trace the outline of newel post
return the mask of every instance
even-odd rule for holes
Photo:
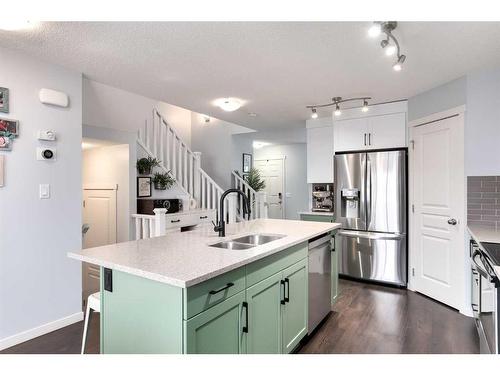
[[[201,192],[200,194],[201,186],[201,176],[200,172],[201,166],[201,152],[193,152],[194,156],[194,166],[193,170],[194,176],[193,175],[194,187],[194,197],[197,203],[198,208],[201,202]]]
[[[233,193],[234,194],[229,194],[226,199],[227,199],[227,205],[228,223],[235,223],[236,221],[236,215],[237,199],[237,195]]]
[[[153,211],[155,215],[155,232],[154,237],[161,236],[166,234],[166,217],[167,209],[163,208],[155,208]]]

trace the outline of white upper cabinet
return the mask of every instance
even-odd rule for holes
[[[313,125],[324,125],[320,127],[309,127],[307,130],[307,183],[332,183],[334,178],[333,165],[333,158],[334,154],[333,145],[333,128],[331,118],[328,118],[326,123],[316,123]]]
[[[367,131],[369,124],[368,118],[359,118],[357,119],[348,119],[335,122],[334,129],[334,141],[335,139],[334,150],[337,152],[341,151],[362,150],[368,145],[368,131]]]
[[[369,133],[368,148],[380,149],[402,147],[406,147],[406,113],[397,113],[393,114],[376,116],[369,118]]]
[[[353,110],[344,111],[341,117],[334,120],[334,152],[353,151],[406,147],[407,142],[406,131],[406,102],[401,103],[391,103],[384,105],[370,107],[370,113],[362,114]]]

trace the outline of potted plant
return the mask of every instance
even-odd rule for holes
[[[153,180],[154,188],[157,190],[166,190],[168,189],[174,184],[175,180],[170,174],[170,171],[169,171],[165,173],[160,173],[158,172],[154,174]]]
[[[253,167],[252,167],[247,175],[244,175],[244,178],[249,185],[253,189],[257,192],[263,190],[266,186],[265,181],[261,179],[261,176],[259,170]]]
[[[152,169],[160,165],[160,161],[155,158],[147,157],[143,157],[145,158],[138,159],[136,163],[136,167],[139,174],[148,175],[152,173]]]

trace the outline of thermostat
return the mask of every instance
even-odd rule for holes
[[[38,132],[38,139],[40,140],[51,141],[55,141],[56,139],[56,132],[52,130],[41,130],[39,131]]]
[[[36,159],[41,161],[50,160],[56,160],[56,149],[52,148],[38,147],[36,151]]]

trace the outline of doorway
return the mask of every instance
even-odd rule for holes
[[[410,287],[416,291],[457,309],[462,309],[465,304],[465,186],[464,159],[464,117],[463,110],[455,109],[410,123],[410,133],[411,145],[409,154],[411,171],[410,176],[410,229]]]
[[[129,202],[131,198],[129,194],[129,145],[94,139],[84,138],[82,145],[82,180],[83,184],[82,221],[84,225],[82,243],[82,248],[88,248],[106,245],[129,240],[130,226]],[[84,306],[89,295],[100,290],[100,273],[99,268],[82,262],[82,297]]]
[[[267,195],[268,211],[268,217],[275,219],[283,219],[285,216],[285,201],[284,197],[285,191],[285,172],[284,159],[262,159],[254,161],[254,167],[259,170],[260,174],[266,185],[264,191]]]

